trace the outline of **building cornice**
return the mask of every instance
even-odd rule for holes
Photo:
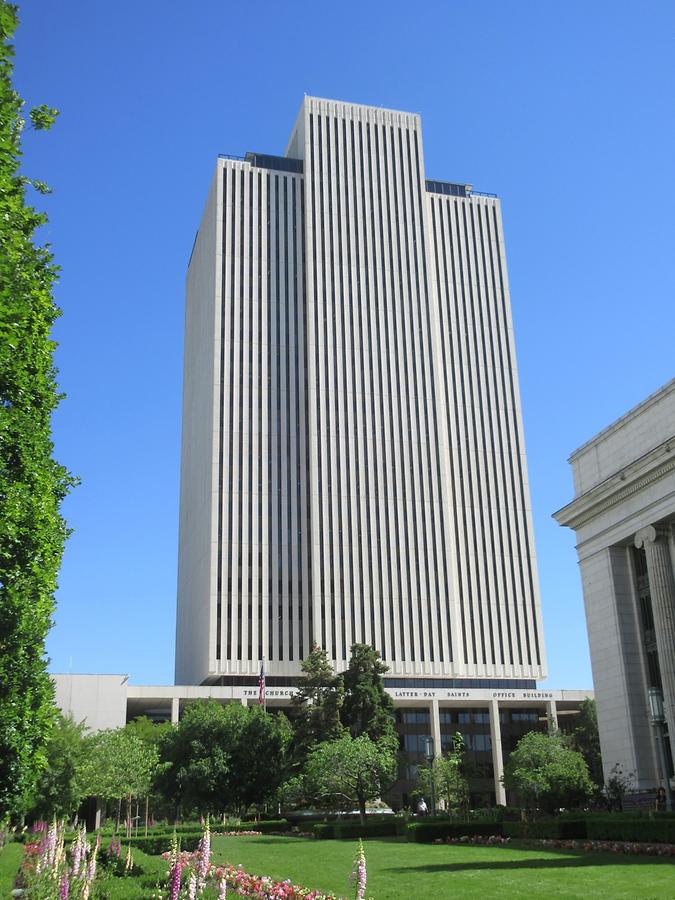
[[[675,435],[583,494],[553,514],[553,518],[561,525],[577,530],[591,520],[657,481],[675,470]]]

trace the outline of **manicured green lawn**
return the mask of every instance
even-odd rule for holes
[[[23,856],[23,844],[17,843],[8,843],[0,852],[0,898],[5,898],[10,897],[16,875]]]
[[[529,849],[413,844],[390,839],[364,841],[368,873],[367,895],[377,900],[443,900],[447,898],[526,898],[530,900],[553,897],[593,898],[675,898],[675,864],[670,860],[568,851],[557,852]],[[269,875],[279,880],[289,878],[295,883],[353,898],[355,892],[348,881],[357,842],[343,841],[317,841],[269,836],[255,837],[213,837],[214,862],[240,864],[251,873]]]

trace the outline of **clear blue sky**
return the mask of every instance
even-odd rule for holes
[[[391,2],[225,2],[30,0],[19,5],[22,23],[17,39],[17,86],[30,103],[46,102],[62,110],[53,132],[26,136],[25,172],[50,183],[56,192],[40,203],[51,216],[47,231],[63,273],[56,295],[64,313],[56,328],[61,386],[67,395],[54,420],[57,457],[83,479],[64,508],[72,529],[60,580],[56,623],[48,642],[52,671],[127,672],[135,683],[172,683],[173,675],[184,275],[216,153],[282,152],[304,93],[422,113],[427,176],[470,183],[502,198],[550,676],[550,688],[592,686],[573,534],[554,524],[550,514],[572,498],[568,453],[674,376],[675,302],[675,3],[669,2]]]

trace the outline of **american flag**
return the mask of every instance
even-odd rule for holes
[[[264,706],[265,704],[265,680],[264,661],[261,665],[259,680],[259,705]]]

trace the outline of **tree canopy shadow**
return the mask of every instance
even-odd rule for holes
[[[521,869],[559,869],[583,867],[614,866],[628,865],[632,866],[653,863],[672,864],[672,859],[663,857],[630,855],[625,854],[587,853],[581,854],[563,854],[555,858],[534,857],[519,859],[483,861],[470,861],[439,863],[388,867],[386,871],[399,874],[412,871],[433,873],[438,872],[482,871],[511,871]]]

